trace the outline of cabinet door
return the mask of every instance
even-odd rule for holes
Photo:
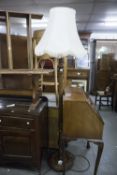
[[[19,161],[23,159],[25,160],[26,159],[32,159],[33,157],[33,152],[34,148],[33,148],[35,143],[34,142],[33,135],[29,133],[20,133],[14,132],[14,133],[7,131],[2,131],[1,138],[1,155],[3,159],[13,159],[13,158],[18,160]]]

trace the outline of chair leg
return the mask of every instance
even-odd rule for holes
[[[87,149],[90,149],[90,144],[88,140],[87,142],[87,147],[86,145]]]
[[[97,94],[95,97],[95,104],[97,104]]]
[[[99,111],[101,108],[101,96],[99,96]]]
[[[113,111],[113,96],[111,96],[111,105]]]
[[[109,106],[109,97],[107,95],[107,106]]]

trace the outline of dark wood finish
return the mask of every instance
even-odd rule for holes
[[[39,169],[40,169],[41,158],[42,150],[43,148],[48,146],[48,120],[47,99],[44,97],[39,99],[39,102],[35,110],[29,110],[30,108],[31,101],[27,99],[22,98],[18,98],[18,100],[15,98],[5,100],[0,100],[0,104],[2,107],[0,110],[0,163],[12,162],[26,164],[30,164],[33,168],[33,166]]]
[[[89,71],[90,73],[89,69],[79,69],[69,68],[68,71],[67,78],[69,83],[72,84],[72,80],[86,80],[86,89],[88,92],[89,86]]]
[[[48,144],[49,148],[58,148],[58,108],[56,107],[50,107],[49,105],[48,114],[48,118],[49,132],[49,146]]]
[[[109,70],[98,70],[97,72],[96,70],[95,84],[95,91],[100,90],[101,90],[101,91],[106,89],[106,87],[110,85],[111,81],[111,71]]]
[[[91,140],[87,141],[90,143],[91,142],[97,145],[98,146],[98,150],[96,159],[94,171],[94,175],[98,174],[97,173],[98,168],[100,161],[103,150],[104,146],[104,143],[101,141],[92,141],[94,140],[90,141]]]
[[[96,62],[95,73],[94,77],[95,75],[95,81],[94,92],[96,92],[98,90],[105,90],[106,86],[109,86],[112,82],[112,81],[111,77],[115,74],[117,73],[117,61],[114,57],[114,54],[112,53],[108,54],[103,54],[101,59],[97,59]]]
[[[88,80],[89,76],[89,69],[76,69],[72,68],[70,69],[69,67],[68,72],[67,78],[70,79],[84,79]]]

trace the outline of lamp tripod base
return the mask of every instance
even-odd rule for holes
[[[50,167],[54,170],[58,172],[60,172],[70,169],[73,165],[74,158],[73,154],[69,153],[71,152],[65,151],[62,156],[64,158],[60,159],[59,152],[56,152],[52,154],[48,161]]]

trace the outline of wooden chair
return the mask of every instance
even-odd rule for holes
[[[113,93],[114,92],[110,91],[110,87],[108,85],[104,91],[97,91],[96,94],[95,99],[95,103],[96,105],[98,101],[99,106],[99,110],[102,108],[100,107],[108,106],[106,107],[110,106],[113,110]]]
[[[59,85],[58,80],[58,68],[57,70],[58,63],[57,59],[51,58],[50,58],[47,56],[43,57],[40,57],[38,61],[38,67],[41,67],[42,71],[45,69],[51,69],[54,71],[51,74],[45,75],[42,73],[39,80],[38,81],[38,85],[42,92],[43,92],[45,87],[48,86],[52,88],[53,87],[54,87],[54,91],[56,100],[56,105],[58,106],[59,101],[59,97],[58,86]],[[50,78],[48,77],[51,76]]]

